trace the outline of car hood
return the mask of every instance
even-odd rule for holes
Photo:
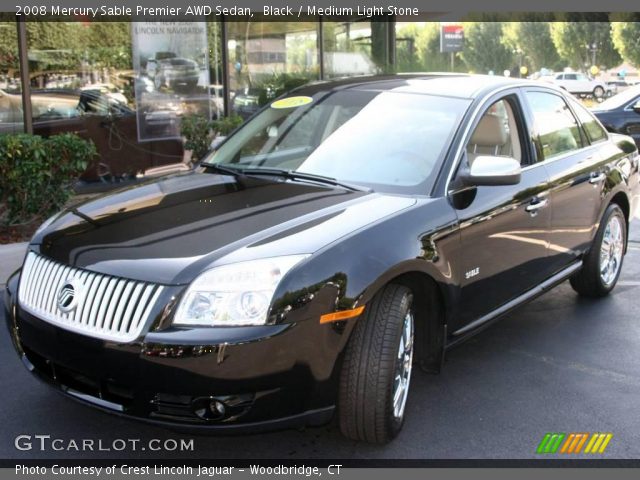
[[[414,198],[331,188],[314,184],[259,177],[249,177],[239,181],[230,176],[195,172],[165,178],[119,191],[64,211],[33,237],[31,248],[61,263],[106,274],[139,280],[178,285],[188,283],[208,266],[280,255],[311,254],[338,239],[415,203]]]

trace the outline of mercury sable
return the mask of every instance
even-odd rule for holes
[[[459,75],[416,75],[349,79],[306,86],[270,103],[211,152],[196,171],[159,179],[104,196],[52,217],[33,236],[22,269],[9,280],[5,300],[8,324],[17,351],[28,369],[66,395],[112,412],[157,423],[218,431],[248,431],[328,422],[335,414],[343,434],[354,439],[384,444],[396,436],[403,425],[413,365],[427,372],[439,372],[447,350],[498,318],[567,279],[580,296],[602,297],[615,288],[627,246],[628,223],[639,197],[638,149],[629,137],[609,133],[579,102],[554,86],[503,78]]]

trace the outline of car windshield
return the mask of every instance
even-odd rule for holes
[[[361,185],[384,192],[409,193],[427,193],[426,185],[437,173],[440,162],[463,115],[471,100],[418,94],[350,90],[317,94],[313,97],[295,96],[275,101],[240,129],[203,162],[238,168],[276,168],[330,177],[342,182]]]
[[[624,91],[609,98],[592,109],[595,110],[610,110],[619,108],[623,106],[640,96],[640,86],[634,86]]]

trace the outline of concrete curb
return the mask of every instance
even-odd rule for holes
[[[2,245],[0,245],[0,288],[4,286],[8,278],[14,271],[18,269],[23,262],[28,243],[27,241],[22,243],[17,243]]]

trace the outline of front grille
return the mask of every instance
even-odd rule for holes
[[[23,267],[18,296],[21,307],[34,316],[65,329],[88,336],[124,343],[134,340],[139,336],[151,311],[162,291],[162,286],[97,273],[60,264],[30,251]],[[66,285],[65,292],[61,292]]]

